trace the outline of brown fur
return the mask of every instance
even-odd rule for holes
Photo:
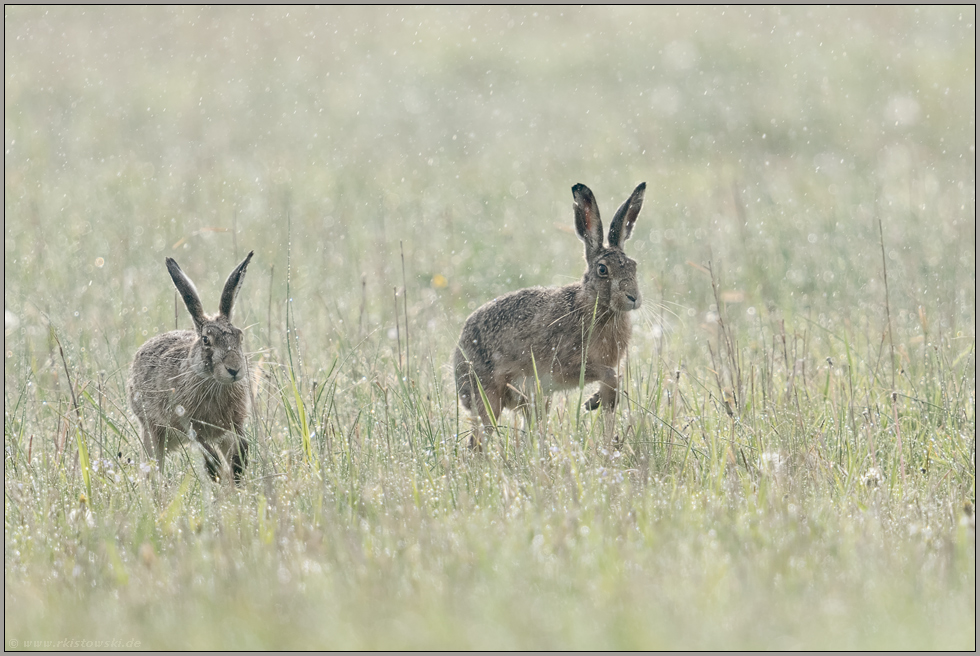
[[[249,406],[248,364],[242,349],[242,331],[231,323],[231,311],[252,253],[228,277],[221,298],[219,314],[206,316],[195,287],[173,259],[167,258],[168,270],[194,321],[196,331],[172,331],[153,337],[137,351],[132,365],[129,386],[130,405],[140,424],[144,446],[148,454],[156,459],[162,472],[167,453],[190,444],[199,444],[205,452],[205,462],[212,477],[216,479],[233,472],[236,481],[240,479],[247,464],[248,445],[244,437],[244,425]]]
[[[576,229],[586,246],[587,269],[581,282],[557,288],[527,288],[504,295],[478,308],[466,321],[454,357],[457,393],[465,409],[478,414],[485,429],[492,429],[503,408],[520,408],[527,412],[538,381],[545,397],[558,390],[598,381],[601,389],[585,404],[589,411],[601,406],[611,414],[617,402],[619,383],[616,369],[627,348],[631,332],[629,313],[642,303],[636,276],[636,263],[624,254],[622,245],[630,235],[643,202],[644,182],[618,210],[609,229],[610,243],[603,246],[602,224],[593,194],[584,184],[573,187]]]

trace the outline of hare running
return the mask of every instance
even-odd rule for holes
[[[641,296],[637,283],[636,262],[625,255],[622,247],[631,234],[642,205],[646,184],[641,183],[615,213],[608,234],[608,246],[604,246],[603,228],[594,194],[582,183],[572,187],[576,231],[585,244],[587,268],[582,281],[557,288],[534,287],[511,292],[478,308],[465,322],[454,357],[456,388],[461,402],[468,411],[478,413],[485,430],[492,430],[503,408],[520,408],[529,414],[531,397],[538,383],[545,398],[553,391],[578,386],[581,382],[600,382],[600,390],[585,403],[587,411],[602,407],[606,414],[606,436],[611,438],[613,409],[616,405],[619,385],[617,367],[627,348],[631,333],[630,311],[640,308]],[[478,438],[470,443],[478,446]]]
[[[167,268],[194,322],[195,331],[175,330],[153,337],[137,351],[131,369],[129,384],[129,404],[140,422],[143,442],[147,453],[157,459],[161,472],[168,452],[191,443],[198,443],[204,450],[206,467],[213,479],[227,479],[230,472],[239,483],[247,464],[248,445],[244,437],[244,423],[248,412],[250,399],[247,361],[242,349],[242,331],[231,323],[232,310],[253,251],[228,276],[220,300],[219,313],[214,317],[206,315],[194,284],[171,257],[166,259]]]

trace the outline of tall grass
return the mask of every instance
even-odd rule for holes
[[[137,641],[142,648],[975,649],[975,238],[975,8],[328,8],[240,9],[7,7],[5,17],[5,647],[52,648]],[[582,247],[572,228],[570,185],[586,182],[608,216],[640,180],[649,183],[645,207],[626,250],[638,261],[645,304],[636,314],[616,427],[622,449],[604,443],[600,416],[579,411],[582,392],[555,395],[548,417],[529,425],[507,412],[484,454],[465,447],[472,423],[456,402],[448,360],[468,311],[521,285],[565,283],[582,275]],[[152,470],[124,398],[131,355],[150,335],[190,324],[164,270],[163,257],[173,256],[211,299],[229,268],[252,248],[257,252],[236,307],[250,354],[255,402],[247,430],[254,456],[241,488],[209,483],[197,453],[174,454],[162,476]]]

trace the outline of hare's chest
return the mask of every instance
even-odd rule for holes
[[[233,427],[233,404],[219,396],[210,398],[182,399],[176,399],[171,406],[171,426],[179,429],[192,440],[201,440],[208,441],[210,438],[220,436]]]
[[[620,360],[627,348],[630,336],[630,326],[627,318],[623,317],[618,324],[607,328],[597,333],[590,344],[589,360],[602,363],[614,367]]]

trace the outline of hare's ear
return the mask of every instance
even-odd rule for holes
[[[611,223],[608,236],[609,246],[622,249],[625,242],[630,236],[642,205],[646,186],[645,182],[637,186],[629,198],[618,209]]]
[[[247,267],[255,251],[251,251],[246,257],[232,272],[229,276],[225,284],[220,300],[219,313],[230,321],[231,319],[233,306],[238,293],[243,281]]]
[[[572,188],[574,203],[574,210],[576,229],[579,236],[585,243],[587,260],[591,262],[595,254],[602,249],[603,239],[603,231],[598,207],[593,194],[588,187],[582,184],[576,184]]]
[[[206,320],[202,304],[195,286],[188,276],[182,271],[174,259],[168,257],[166,260],[167,267],[175,286],[181,295],[198,331],[200,331]]]

